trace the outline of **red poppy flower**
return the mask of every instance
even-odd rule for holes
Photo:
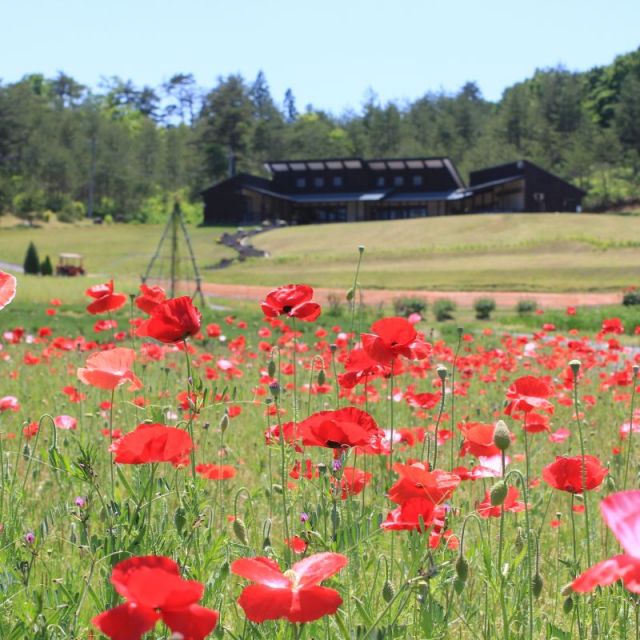
[[[299,423],[298,431],[305,446],[317,446],[337,449],[368,445],[373,438],[382,434],[373,417],[366,412],[354,407],[346,407],[333,411],[320,411]]]
[[[424,359],[431,353],[431,346],[419,338],[416,330],[412,324],[404,318],[398,317],[391,317],[378,320],[371,327],[372,333],[361,333],[362,346],[367,355],[376,362],[383,364],[389,364],[394,360],[401,356],[411,359]]]
[[[87,311],[91,314],[96,314],[109,312],[118,310],[126,304],[127,296],[123,294],[114,293],[113,279],[107,283],[92,286],[85,291],[86,295],[96,300],[87,306]]]
[[[232,466],[228,465],[210,464],[198,464],[195,469],[197,473],[205,478],[213,480],[224,480],[232,478],[236,475],[236,469]]]
[[[268,293],[265,300],[261,305],[262,310],[266,317],[273,318],[283,315],[309,322],[316,320],[321,315],[321,309],[319,304],[312,302],[313,292],[312,286],[298,284],[298,285],[291,284],[283,286],[277,288]]]
[[[527,413],[535,409],[541,409],[553,413],[554,406],[546,398],[552,394],[553,390],[551,386],[544,380],[533,376],[525,376],[518,379],[512,383],[507,392],[506,396],[510,401],[505,409],[505,415],[511,415],[516,411],[522,411]]]
[[[435,504],[439,504],[450,497],[461,482],[460,476],[440,470],[429,471],[428,464],[420,462],[416,462],[408,465],[398,463],[394,464],[393,469],[400,477],[390,489],[388,493],[389,499],[398,504],[404,503],[411,499],[426,499]]]
[[[20,406],[19,402],[17,398],[13,396],[5,396],[0,399],[0,411],[6,411],[10,410],[15,412],[19,410]]]
[[[11,303],[15,296],[17,287],[17,282],[14,276],[3,271],[0,271],[0,311],[9,304]]]
[[[77,430],[77,421],[74,417],[67,415],[59,415],[54,418],[54,423],[57,428],[64,430]]]
[[[190,297],[184,296],[178,298],[170,299],[156,305],[150,314],[150,318],[143,322],[136,332],[137,336],[153,338],[164,343],[174,343],[195,335],[199,332],[201,323],[201,313],[193,304]]]
[[[299,440],[300,439],[298,426],[293,420],[280,425],[276,424],[269,427],[264,433],[265,439],[265,443],[268,445],[278,445],[280,440],[280,429],[281,427],[284,440],[287,444],[294,447],[295,451],[300,453],[304,450],[300,445]]]
[[[500,517],[501,513],[501,507],[507,512],[512,512],[517,513],[525,510],[527,506],[525,503],[518,500],[520,494],[516,487],[509,486],[506,497],[501,506],[494,506],[491,502],[490,492],[486,490],[484,499],[479,505],[477,511],[480,516],[484,518],[494,517],[495,518]]]
[[[372,473],[366,472],[360,469],[352,467],[344,467],[342,471],[342,476],[339,481],[339,487],[341,491],[341,499],[346,500],[350,496],[359,494],[371,481],[373,476]],[[338,484],[338,479],[334,481]]]
[[[160,424],[144,424],[137,425],[137,428],[113,443],[112,450],[115,454],[114,461],[123,464],[142,464],[158,462],[169,462],[173,464],[179,464],[190,453],[194,446],[190,436],[185,430]]]
[[[128,601],[124,604],[100,614],[93,619],[92,623],[113,640],[139,640],[144,634],[153,629],[157,621],[161,619],[174,633],[179,634],[185,640],[202,640],[216,627],[218,620],[218,613],[195,604],[202,598],[204,588],[201,583],[191,580],[185,580],[180,576],[178,565],[169,558],[158,556],[147,556],[130,558],[117,564],[112,571],[111,581],[117,592]]]
[[[612,494],[601,501],[600,506],[603,518],[623,548],[625,552],[603,561],[588,569],[574,580],[572,584],[573,590],[577,592],[590,592],[597,586],[606,586],[620,580],[629,591],[640,594],[640,490],[631,490]]]
[[[136,306],[145,313],[151,314],[157,305],[164,301],[166,297],[166,294],[163,288],[158,286],[154,286],[150,287],[141,283],[140,288],[141,293],[135,300]]]
[[[460,456],[470,454],[476,457],[488,457],[499,456],[501,453],[500,449],[495,445],[493,440],[495,428],[493,424],[473,422],[458,423],[458,428],[462,433],[464,440],[460,450]]]
[[[133,349],[117,347],[113,349],[92,354],[86,361],[86,367],[77,369],[78,378],[83,382],[101,389],[112,390],[128,382],[130,383],[128,390],[131,391],[141,389],[143,385],[131,369],[137,355]]]
[[[340,386],[346,389],[351,389],[360,383],[372,380],[379,376],[390,372],[390,369],[386,369],[380,364],[368,356],[366,352],[362,349],[356,348],[350,351],[345,362],[345,373],[338,376],[338,381]]]
[[[608,472],[607,468],[603,466],[598,458],[587,454],[584,458],[584,467],[581,456],[568,457],[564,456],[557,456],[555,462],[544,467],[542,473],[543,480],[556,489],[576,494],[583,493],[584,490],[592,490],[601,484]],[[583,487],[583,472],[587,483]]]
[[[431,500],[424,498],[411,498],[389,513],[385,521],[380,526],[386,530],[416,530],[424,533],[431,525],[444,526],[445,509],[444,506],[436,506]]]
[[[330,577],[347,565],[348,560],[344,555],[326,552],[310,556],[294,564],[290,570],[283,574],[275,561],[265,557],[245,558],[235,561],[231,566],[231,571],[235,574],[257,583],[245,587],[238,600],[248,619],[255,622],[284,618],[293,623],[306,623],[335,613],[342,602],[340,595],[335,589],[319,586],[320,582]]]

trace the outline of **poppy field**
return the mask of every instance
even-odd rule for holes
[[[81,309],[57,297],[25,314],[21,326],[11,322],[23,300],[15,277],[0,271],[0,639],[202,640],[206,638],[323,639],[640,639],[640,442],[638,329],[631,313],[605,317],[595,331],[558,329],[544,314],[532,317],[527,332],[509,331],[492,324],[443,331],[415,313],[403,318],[358,306],[355,286],[347,294],[347,311],[337,319],[320,307],[309,285],[282,283],[251,309],[216,313],[185,296],[169,299],[162,288],[143,286],[131,296],[112,281],[87,287]],[[65,316],[82,317],[82,330],[73,331]],[[570,308],[563,314],[578,317],[587,311]]]

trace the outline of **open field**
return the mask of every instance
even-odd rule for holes
[[[268,232],[254,238],[254,245],[269,252],[270,258],[252,259],[223,270],[207,269],[220,259],[234,257],[234,251],[215,243],[224,228],[190,228],[194,249],[204,280],[212,283],[247,284],[277,286],[295,274],[297,279],[319,287],[349,287],[357,259],[357,245],[366,246],[360,283],[365,288],[416,289],[448,291],[617,291],[640,282],[640,217],[608,215],[545,214],[463,216],[380,222],[291,227]],[[35,242],[41,256],[49,254],[54,261],[61,250],[85,254],[88,271],[100,278],[113,277],[135,284],[154,253],[162,231],[158,225],[58,226],[52,228],[34,229],[20,228],[0,229],[0,259],[21,264],[29,241]]]
[[[318,286],[345,286],[345,273],[352,272],[357,258],[357,245],[364,244],[366,269],[360,280],[363,287],[452,290],[571,291],[614,291],[640,282],[640,218],[609,215],[543,214],[501,215],[462,216],[394,221],[293,227],[269,232],[256,238],[254,244],[270,253],[270,259],[239,264],[215,276],[218,282],[276,285],[286,280],[289,273],[297,273],[300,280]]]
[[[638,433],[619,436],[637,403],[632,364],[640,359],[633,349],[637,337],[620,334],[617,326],[597,336],[604,319],[620,317],[628,335],[639,322],[633,308],[579,309],[574,317],[559,311],[516,318],[501,310],[492,321],[473,320],[470,309],[460,310],[454,321],[435,323],[430,313],[415,326],[432,344],[431,355],[410,352],[392,378],[381,362],[352,388],[341,376],[358,331],[376,331],[374,322],[391,311],[370,307],[331,315],[329,308],[315,322],[264,319],[257,304],[223,301],[229,308],[221,311],[203,309],[202,336],[189,336],[190,358],[179,345],[128,334],[129,306],[101,316],[89,316],[77,299],[87,281],[23,278],[18,281],[18,296],[0,313],[0,637],[11,640],[103,639],[91,619],[124,603],[155,595],[160,584],[170,592],[184,584],[160,574],[149,587],[116,591],[109,580],[116,563],[135,557],[163,556],[177,562],[182,577],[199,582],[199,605],[219,612],[218,632],[209,633],[214,615],[201,619],[201,632],[176,636],[151,616],[156,632],[143,637],[203,640],[223,636],[233,640],[554,640],[591,639],[590,626],[597,625],[600,639],[626,640],[640,633],[634,610],[639,605],[620,584],[597,590],[592,597],[562,589],[588,567],[619,552],[616,540],[602,523],[597,504],[620,490],[638,487]],[[235,563],[266,556],[283,570],[323,557],[325,573],[313,574],[338,594],[327,605],[315,591],[301,599],[305,625],[282,604],[282,587],[247,590],[247,577]],[[77,370],[116,347],[133,349],[132,372],[141,380],[139,388],[131,389],[131,371],[111,390],[79,379]],[[546,470],[558,456],[598,455],[593,489],[579,497],[552,485]],[[324,444],[310,439],[302,425],[285,438],[265,440],[264,430],[320,411],[350,410],[349,417],[319,423],[313,434],[333,429]],[[157,446],[134,448],[134,459],[120,457],[146,420],[163,437],[168,429],[182,441],[191,438],[196,448],[175,450],[159,440]],[[490,503],[501,480],[500,456],[493,437],[495,421],[505,419],[513,437],[503,462],[509,493],[503,506]],[[51,294],[63,299],[53,315],[33,299],[46,281],[61,287]],[[365,410],[376,426],[369,445],[352,446]],[[154,606],[173,630],[195,613],[184,606],[174,615]],[[582,359],[576,406],[569,360]],[[112,615],[121,631],[133,622],[122,608]],[[535,376],[539,385],[528,390],[513,385],[524,376]],[[95,331],[96,320],[116,320],[116,327]],[[443,396],[437,365],[446,367]],[[289,615],[290,621],[269,619],[270,614]],[[140,640],[142,633],[112,637]],[[440,471],[432,475],[416,459]],[[505,399],[521,403],[505,410]]]

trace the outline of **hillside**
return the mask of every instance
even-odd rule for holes
[[[268,232],[256,238],[254,244],[270,253],[270,258],[249,261],[207,276],[208,281],[275,285],[291,280],[293,272],[295,279],[319,286],[349,286],[356,264],[359,244],[366,247],[360,282],[365,287],[450,290],[579,291],[616,291],[640,282],[640,217],[584,214],[489,214],[393,221],[292,227]]]

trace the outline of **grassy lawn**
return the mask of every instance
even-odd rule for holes
[[[364,287],[445,290],[592,291],[615,291],[640,282],[640,217],[581,214],[503,214],[499,215],[474,215],[410,220],[292,227],[266,233],[254,239],[255,245],[269,252],[270,257],[236,264],[224,271],[209,268],[222,258],[233,257],[235,252],[215,243],[223,228],[190,228],[191,239],[204,280],[221,283],[278,285],[293,279],[317,286],[349,286],[356,263],[359,244],[366,247],[360,282]],[[109,226],[60,225],[42,229],[0,228],[0,259],[21,264],[29,241],[34,241],[42,258],[49,253],[54,263],[60,251],[79,252],[85,254],[87,270],[98,278],[115,277],[125,285],[135,287],[154,252],[162,232],[162,226],[115,225]],[[183,250],[180,264],[183,273],[188,273],[189,265]],[[163,261],[163,272],[168,274],[168,263]]]
[[[112,225],[61,225],[32,229],[24,227],[0,228],[0,260],[22,264],[28,244],[32,240],[37,248],[41,259],[49,254],[54,265],[60,252],[76,252],[85,255],[85,266],[89,273],[104,277],[130,276],[137,279],[145,270],[158,245],[163,229],[163,225],[132,225],[116,224]],[[215,242],[223,230],[214,227],[202,228],[191,227],[189,231],[193,247],[201,271],[223,258],[235,256],[235,252]],[[187,266],[187,257],[185,249],[180,256],[180,265],[184,271]]]
[[[366,287],[422,289],[556,291],[578,290],[582,291],[617,290],[640,281],[640,219],[610,215],[542,214],[512,215],[504,214],[449,217],[396,221],[292,227],[267,233],[258,237],[254,244],[270,253],[270,259],[239,264],[216,275],[217,281],[276,285],[289,279],[291,272],[312,285],[344,286],[356,263],[358,244],[366,247],[361,283]]]

